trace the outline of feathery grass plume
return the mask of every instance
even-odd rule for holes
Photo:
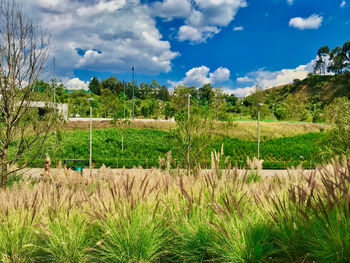
[[[166,158],[166,172],[169,173],[170,173],[172,158],[172,154],[171,150],[169,151],[168,152]]]

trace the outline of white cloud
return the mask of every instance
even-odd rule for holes
[[[239,97],[244,97],[252,94],[255,90],[256,85],[264,89],[270,88],[292,83],[294,79],[298,79],[302,80],[302,79],[306,78],[309,73],[313,72],[316,60],[311,60],[308,64],[299,66],[293,69],[284,69],[277,71],[269,71],[262,69],[252,72],[248,73],[247,76],[243,77],[237,78],[237,81],[240,82],[251,81],[255,85],[242,88],[238,88],[233,90],[234,94]]]
[[[153,12],[155,16],[158,16],[166,19],[167,20],[171,20],[174,18],[185,18],[191,14],[192,8],[190,1],[186,0],[165,0],[162,2],[154,2],[151,6]]]
[[[345,7],[346,3],[346,2],[347,1],[343,0],[340,5],[341,8]]]
[[[72,78],[74,79],[67,80],[65,84],[65,85],[68,90],[73,90],[71,91],[78,90],[83,90],[88,91],[89,89],[88,84],[89,86],[89,82],[86,82],[82,81],[78,78]]]
[[[242,77],[238,77],[237,79],[237,82],[252,82],[253,80],[246,76]]]
[[[171,88],[174,88],[179,85],[194,86],[198,88],[204,85],[209,83],[213,84],[217,83],[221,83],[229,80],[230,76],[230,72],[228,68],[220,67],[213,72],[211,74],[209,68],[205,66],[200,66],[202,67],[197,67],[193,68],[186,72],[186,76],[180,81],[168,81],[168,82],[171,86]]]
[[[323,19],[323,17],[315,14],[312,14],[310,17],[306,18],[297,17],[293,18],[289,21],[289,26],[303,30],[306,29],[317,29],[321,26]]]
[[[244,97],[252,94],[255,90],[256,85],[264,89],[275,87],[287,84],[292,83],[294,79],[299,79],[301,80],[307,77],[308,73],[313,72],[316,60],[312,60],[312,61],[305,65],[301,65],[293,69],[284,69],[277,71],[269,71],[262,69],[252,72],[248,73],[247,76],[237,78],[237,82],[253,82],[255,85],[246,87],[234,89],[233,92],[236,96],[240,97]]]
[[[73,69],[83,69],[95,71],[102,71],[115,73],[129,71],[133,63],[138,73],[155,74],[171,71],[171,61],[180,54],[172,51],[169,41],[165,41],[156,26],[156,22],[149,5],[143,3],[139,0],[49,0],[18,0],[25,10],[53,35],[51,40],[53,53],[56,57],[57,67],[57,75],[62,76],[73,76]],[[77,49],[87,50],[82,56],[77,53]]]
[[[293,69],[283,69],[279,71],[268,71],[263,69],[253,72],[247,74],[252,80],[253,78],[254,83],[265,89],[278,86],[287,84],[292,83],[294,79],[299,79],[301,80],[307,77],[308,74],[313,71],[315,64],[315,60],[314,60],[305,65],[301,65]]]
[[[287,3],[290,5],[292,5],[294,1],[295,0],[287,0]]]
[[[231,23],[239,9],[247,6],[246,0],[165,0],[161,1],[157,1],[151,5],[153,15],[170,20],[174,18],[183,18],[183,25],[179,26],[178,39],[181,41],[189,41],[193,43],[198,43],[203,42],[212,37],[220,32],[222,27],[226,27]]]
[[[182,41],[188,40],[194,43],[204,42],[207,38],[211,38],[212,37],[216,34],[220,32],[220,30],[216,27],[202,27],[198,28],[185,25],[179,28],[178,37],[179,40]]]
[[[227,81],[230,77],[230,70],[226,68],[220,67],[212,73],[209,74],[209,77],[212,83],[219,83]]]
[[[243,26],[236,26],[236,28],[235,26],[233,30],[236,31],[243,31],[244,30]]]
[[[232,93],[238,97],[245,97],[251,95],[255,90],[255,86],[253,86],[251,87],[239,88],[232,90]]]

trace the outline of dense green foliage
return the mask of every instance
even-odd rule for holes
[[[179,164],[184,167],[184,159],[177,150],[178,141],[171,137],[171,132],[149,129],[125,129],[124,147],[124,151],[121,151],[121,138],[116,129],[102,129],[93,131],[93,162],[98,167],[103,164],[113,167],[127,167],[138,166],[149,167],[154,166],[158,167],[159,157],[163,158],[167,156],[168,151],[172,150],[172,166]],[[306,167],[310,167],[310,160],[313,165],[321,162],[320,149],[321,142],[324,137],[324,133],[310,133],[302,135],[291,137],[261,141],[261,158],[264,159],[264,168],[281,168],[299,165],[303,161]],[[44,152],[48,152],[56,165],[56,160],[71,159],[89,159],[89,130],[81,130],[79,131],[71,131],[65,132],[59,135],[60,141],[56,141],[54,135],[47,140]],[[204,154],[206,160],[202,161],[202,166],[206,167],[210,166],[210,158],[211,152],[215,150],[219,152],[224,145],[224,153],[234,165],[236,162],[241,166],[245,166],[247,157],[253,158],[256,154],[257,148],[257,143],[253,141],[247,141],[221,136],[223,137],[212,137],[205,150]],[[43,156],[35,161],[34,166],[41,167],[43,162]]]
[[[215,88],[209,83],[197,88],[180,85],[170,94],[168,88],[154,80],[150,83],[128,82],[124,80],[120,80],[113,76],[103,80],[93,77],[89,85],[89,91],[69,91],[62,85],[56,88],[58,102],[69,104],[69,112],[71,116],[80,116],[85,117],[89,115],[89,107],[88,98],[93,96],[93,117],[112,117],[124,115],[124,108],[126,118],[131,117],[133,93],[135,101],[135,116],[143,118],[171,118],[178,112],[186,108],[188,95],[192,96],[190,100],[191,105],[199,107],[202,111],[206,110],[212,119],[229,120],[240,118],[249,119],[257,117],[257,103],[263,103],[260,109],[262,119],[277,120],[285,120],[315,122],[323,122],[328,121],[325,107],[338,97],[345,97],[350,98],[350,41],[346,41],[342,47],[337,47],[332,50],[327,46],[322,47],[318,50],[315,71],[302,80],[295,79],[293,83],[265,90],[258,90],[246,98],[238,98],[233,94],[224,94],[220,87]],[[50,85],[38,80],[36,87],[38,94],[50,89]],[[331,71],[332,75],[325,75]]]

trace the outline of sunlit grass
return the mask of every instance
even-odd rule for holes
[[[249,179],[250,173],[229,168],[224,171],[214,169],[196,177],[183,175],[181,170],[169,172],[154,169],[147,171],[140,169],[122,170],[115,174],[105,168],[91,178],[62,170],[45,180],[34,182],[25,180],[13,183],[12,188],[0,189],[0,254],[2,262],[206,262],[350,262],[350,192],[350,161],[339,162],[335,161],[330,167],[321,167],[316,171],[290,171],[290,175],[283,177],[272,176],[256,177],[260,180]]]

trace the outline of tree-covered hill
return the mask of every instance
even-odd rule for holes
[[[335,98],[340,97],[345,97],[350,98],[350,71],[345,73],[336,75],[328,75],[324,76],[315,74],[310,74],[306,79],[302,80],[297,79],[291,84],[281,86],[268,89],[264,92],[269,102],[276,103],[283,101],[287,99],[289,95],[301,95],[306,96],[308,102],[314,104],[319,104],[323,106],[330,104]]]

